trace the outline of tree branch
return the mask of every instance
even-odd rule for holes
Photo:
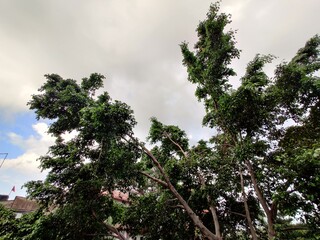
[[[216,209],[216,207],[213,203],[212,205],[212,200],[210,195],[208,193],[206,196],[208,204],[209,204],[209,209],[211,213],[213,220],[213,221],[215,228],[215,232],[217,237],[221,237],[220,225],[217,212]],[[203,176],[198,172],[197,171],[197,176],[202,187],[205,187],[205,180]]]
[[[200,232],[202,233],[204,238],[206,238],[210,240],[221,240],[222,238],[217,236],[213,233],[207,228],[196,214],[191,208],[181,195],[178,193],[176,189],[172,184],[169,178],[165,172],[161,165],[157,159],[152,153],[151,151],[147,149],[147,148],[131,135],[126,135],[137,144],[151,159],[154,164],[160,172],[168,186],[168,187],[171,192],[178,200],[183,206],[189,216],[193,222],[196,227],[199,228]]]
[[[253,186],[258,197],[259,201],[261,204],[264,210],[267,215],[267,217],[270,213],[270,210],[268,205],[259,187],[256,179],[255,176],[252,166],[251,162],[248,160],[246,160],[246,164],[249,171],[251,180],[253,184]]]
[[[173,206],[168,206],[171,208],[178,208],[185,209],[183,205],[177,205]]]
[[[252,181],[255,192],[257,195],[259,201],[262,206],[267,217],[268,227],[268,239],[274,239],[274,238],[276,234],[274,227],[274,223],[273,218],[274,220],[275,216],[274,217],[272,211],[269,207],[258,185],[252,166],[251,162],[248,160],[244,161],[246,162],[247,167],[250,174],[251,181]]]
[[[244,181],[241,166],[239,170],[240,175],[240,179],[241,185],[242,195],[244,203],[245,210],[245,214],[249,227],[251,233],[252,239],[256,240],[258,239],[256,233],[256,231],[251,218],[249,209],[247,201],[247,196],[245,192],[244,185]]]
[[[291,227],[286,227],[282,229],[278,230],[281,231],[288,231],[303,230],[311,230],[306,226],[289,226]]]
[[[180,145],[181,144],[179,144],[173,140],[167,132],[164,132],[164,134],[174,145],[178,147],[183,154],[185,158],[187,158],[187,154],[186,153],[182,148]]]
[[[146,173],[141,171],[140,172],[141,174],[154,181],[167,188],[168,188],[168,184],[165,182]]]
[[[94,210],[92,210],[92,215],[101,223],[110,231],[116,235],[112,235],[115,237],[121,240],[129,240],[123,236],[124,235],[120,233],[117,228],[108,223],[107,223],[103,221],[99,220]]]
[[[234,212],[230,210],[227,211],[230,212],[232,214],[234,214],[240,216],[244,218],[246,218],[246,216],[247,215],[236,212]]]

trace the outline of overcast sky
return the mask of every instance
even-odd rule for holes
[[[53,139],[46,134],[47,126],[45,122],[37,122],[34,115],[26,105],[30,98],[45,81],[44,74],[56,73],[63,77],[79,80],[95,72],[105,75],[105,90],[109,92],[112,98],[123,101],[130,105],[134,111],[138,124],[136,130],[137,136],[144,140],[148,131],[150,117],[154,116],[164,123],[178,125],[185,130],[193,142],[213,134],[213,130],[201,127],[202,117],[204,113],[202,104],[198,102],[194,96],[194,87],[187,80],[186,70],[181,64],[182,59],[179,44],[185,40],[192,47],[197,38],[195,30],[200,20],[204,19],[212,1],[202,0],[90,0],[0,0],[0,79],[1,83],[0,94],[0,153],[8,153],[8,158],[0,169],[0,194],[8,194],[14,185],[17,192],[10,194],[11,198],[17,195],[24,195],[26,191],[20,188],[25,181],[41,179],[46,175],[40,173],[36,159],[47,151],[49,145],[53,143]],[[266,54],[273,54],[278,57],[275,64],[293,57],[297,50],[304,45],[307,40],[320,32],[320,0],[222,0],[221,11],[232,14],[232,23],[229,27],[236,30],[237,47],[242,50],[241,58],[232,64],[239,76],[231,81],[236,87],[237,81],[243,74],[246,65],[257,53]],[[272,74],[271,66],[267,71]],[[5,155],[0,154],[0,159]]]

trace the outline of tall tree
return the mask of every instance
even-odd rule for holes
[[[112,101],[107,92],[95,97],[95,90],[102,87],[104,77],[99,74],[93,74],[88,78],[84,78],[80,84],[73,80],[62,79],[59,75],[46,75],[47,82],[39,89],[40,93],[32,96],[32,100],[28,103],[31,109],[35,110],[38,118],[49,119],[51,123],[48,132],[56,136],[56,144],[50,147],[48,154],[40,158],[41,168],[49,171],[44,182],[30,182],[26,184],[30,196],[38,200],[42,206],[49,214],[44,215],[34,233],[34,238],[47,239],[100,239],[104,236],[112,235],[120,239],[125,239],[118,229],[106,220],[111,218],[114,224],[121,218],[121,208],[112,199],[112,193],[116,188],[125,192],[134,187],[136,176],[135,163],[140,154],[130,141],[124,139],[125,135],[132,132],[135,121],[130,108],[125,104],[119,101]],[[66,133],[74,134],[73,138],[68,141],[63,139]],[[50,231],[43,231],[49,227]]]
[[[189,81],[197,85],[196,96],[205,104],[206,114],[202,121],[204,125],[217,128],[223,141],[215,142],[217,148],[224,148],[228,150],[225,158],[231,158],[235,165],[234,172],[240,176],[243,197],[247,220],[251,231],[252,237],[256,239],[254,226],[251,218],[255,219],[259,216],[252,216],[247,207],[245,189],[250,189],[254,191],[254,196],[261,206],[267,220],[268,232],[268,239],[274,239],[276,235],[275,226],[279,212],[287,214],[294,215],[307,206],[315,211],[313,217],[318,215],[319,205],[315,199],[316,193],[310,189],[318,184],[318,174],[310,172],[312,177],[312,185],[306,184],[304,191],[298,187],[304,182],[302,178],[298,179],[301,175],[296,164],[305,164],[311,161],[304,157],[307,150],[311,155],[317,150],[316,143],[318,139],[318,131],[319,121],[314,119],[318,115],[320,91],[319,78],[316,74],[320,67],[319,56],[320,37],[316,36],[310,39],[306,44],[289,63],[282,63],[276,69],[274,79],[270,79],[263,70],[264,65],[272,61],[273,57],[269,56],[258,55],[248,64],[246,73],[241,79],[241,85],[236,89],[231,89],[228,81],[230,77],[236,75],[230,67],[231,61],[239,56],[239,52],[235,47],[234,32],[225,30],[225,26],[230,22],[227,15],[218,13],[219,8],[216,4],[211,6],[206,20],[200,23],[197,29],[199,39],[195,46],[195,52],[190,51],[186,43],[182,43],[183,63],[188,68]],[[293,139],[292,131],[300,132],[305,138],[299,138],[297,146]],[[293,210],[292,206],[285,206],[286,197],[280,200],[280,196],[289,197],[297,207]],[[319,170],[319,159],[314,159],[312,165],[315,169]],[[250,178],[250,183],[245,187],[243,179],[244,174]],[[305,203],[297,206],[299,196],[304,196]],[[288,127],[287,120],[295,121],[294,126]],[[314,132],[308,136],[307,130],[311,125]],[[307,200],[304,194],[307,190],[309,194]],[[289,160],[290,157],[298,160]],[[288,146],[285,150],[284,145]]]
[[[44,182],[31,182],[27,184],[29,195],[38,200],[46,213],[38,220],[32,236],[36,239],[103,239],[111,236],[125,240],[120,227],[133,234],[144,234],[147,239],[207,239],[211,240],[232,239],[274,239],[289,235],[293,237],[306,236],[319,237],[319,222],[320,211],[318,190],[320,185],[319,169],[320,155],[319,135],[320,80],[317,73],[320,67],[319,55],[320,37],[316,35],[301,48],[293,59],[276,67],[274,77],[270,78],[264,71],[264,66],[272,61],[274,57],[269,55],[257,55],[248,63],[245,75],[240,78],[240,86],[234,90],[228,80],[236,75],[231,66],[233,60],[240,57],[240,51],[236,48],[235,33],[226,29],[231,20],[229,15],[219,12],[219,4],[212,4],[205,20],[200,23],[197,29],[198,37],[194,50],[190,50],[187,43],[182,43],[183,64],[187,67],[189,81],[197,86],[195,94],[204,104],[206,111],[202,124],[218,130],[208,141],[202,140],[190,147],[186,133],[177,126],[163,124],[155,118],[151,118],[151,126],[148,139],[151,149],[132,134],[135,121],[132,111],[126,104],[112,100],[107,92],[95,97],[95,91],[102,87],[103,75],[96,74],[83,79],[81,83],[55,75],[47,75],[47,81],[29,103],[31,109],[35,110],[37,117],[51,120],[49,132],[57,138],[56,142],[40,160],[42,169],[50,171]],[[129,206],[116,204],[111,197],[113,189],[131,193]],[[67,132],[75,136],[67,142],[64,138]],[[290,223],[290,218],[295,220],[297,224]]]

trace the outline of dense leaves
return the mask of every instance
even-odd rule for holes
[[[41,168],[49,172],[45,181],[33,181],[26,184],[29,195],[40,203],[41,209],[33,220],[32,228],[26,221],[26,235],[32,239],[105,239],[112,237],[127,239],[120,231],[126,231],[130,236],[142,235],[147,239],[320,239],[320,217],[320,144],[320,80],[318,73],[320,66],[320,36],[314,36],[300,49],[292,60],[279,64],[271,78],[264,70],[264,66],[272,62],[274,56],[257,54],[248,64],[245,75],[239,78],[240,86],[233,89],[228,80],[236,75],[231,66],[233,60],[240,57],[240,50],[236,49],[235,32],[227,29],[231,16],[219,12],[219,4],[212,4],[206,18],[197,28],[198,40],[192,50],[186,42],[181,44],[183,63],[187,67],[189,81],[196,86],[195,96],[204,103],[206,112],[202,123],[214,129],[211,139],[201,140],[191,147],[186,133],[177,126],[163,124],[157,118],[152,118],[147,145],[134,137],[133,130],[136,123],[129,106],[119,101],[113,101],[107,92],[95,97],[95,91],[102,87],[104,76],[94,73],[88,78],[84,78],[80,84],[76,80],[64,79],[57,75],[46,75],[47,81],[32,98],[28,106],[37,113],[37,117],[50,120],[49,132],[56,137],[55,145],[51,146],[48,153],[40,158]],[[1,235],[8,236],[17,229],[11,212],[2,210]],[[131,194],[124,204],[117,203],[111,197],[114,189]],[[71,140],[66,141],[66,134],[71,134]]]
[[[110,225],[104,222],[108,218],[121,219],[121,211],[116,206],[111,197],[114,190],[119,189],[125,192],[134,186],[137,168],[134,164],[140,155],[133,143],[126,139],[126,135],[131,134],[135,123],[131,110],[127,105],[119,101],[112,101],[106,92],[94,98],[94,91],[102,86],[103,75],[93,74],[88,78],[84,78],[80,84],[73,80],[65,80],[57,75],[47,75],[47,82],[39,89],[40,93],[33,96],[29,104],[31,109],[35,109],[38,118],[51,119],[52,121],[48,131],[57,137],[56,144],[50,147],[48,154],[40,158],[41,168],[49,172],[44,182],[30,182],[26,184],[30,196],[40,202],[46,213],[37,224],[33,237],[40,239],[99,239],[103,236],[118,235],[117,231]],[[68,141],[64,140],[66,134],[70,133],[73,137]],[[45,232],[44,229],[51,229]]]
[[[19,240],[23,239],[28,240],[34,239],[36,238],[32,238],[32,233],[35,229],[36,227],[35,226],[37,222],[41,215],[42,215],[40,211],[38,211],[31,213],[26,214],[19,218],[16,218],[16,215],[12,210],[8,209],[1,204],[0,205],[0,239],[3,240]]]
[[[220,131],[219,135],[213,138],[214,148],[224,163],[219,163],[220,167],[225,164],[233,168],[232,173],[236,175],[244,175],[247,180],[240,180],[246,185],[241,194],[253,197],[261,206],[267,221],[268,239],[276,238],[275,224],[286,216],[299,217],[302,223],[312,222],[307,229],[310,231],[319,220],[319,206],[317,193],[319,174],[319,160],[317,154],[319,135],[319,107],[320,87],[317,72],[320,68],[319,61],[319,51],[320,39],[317,35],[310,39],[303,48],[299,50],[294,58],[288,63],[284,62],[277,66],[273,78],[269,78],[263,69],[264,65],[272,61],[273,56],[258,55],[248,64],[246,73],[241,79],[241,85],[236,89],[231,89],[227,81],[232,74],[226,70],[234,58],[238,57],[234,47],[234,36],[232,31],[226,32],[224,28],[228,22],[220,20],[228,17],[223,14],[219,15],[217,6],[213,5],[206,21],[200,23],[198,30],[199,41],[195,44],[194,53],[189,50],[187,44],[182,44],[183,61],[188,70],[190,82],[197,85],[196,96],[205,103],[206,113],[203,123],[211,127],[216,127]],[[252,238],[261,223],[256,222],[261,218],[261,212],[249,209],[246,214],[248,224],[253,221],[254,225],[250,226]],[[202,31],[211,25],[213,31]],[[222,27],[212,27],[212,20],[218,25]],[[219,176],[225,174],[221,172],[213,173]],[[249,204],[243,197],[243,205]],[[232,188],[239,194],[240,189]],[[282,232],[279,224],[277,231]],[[207,69],[216,69],[209,73]],[[221,49],[216,48],[220,43]],[[216,58],[222,53],[221,58]],[[221,62],[223,56],[225,61]],[[233,185],[236,186],[236,179]]]

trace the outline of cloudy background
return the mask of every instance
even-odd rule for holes
[[[10,194],[11,199],[16,195],[25,195],[25,190],[20,188],[24,182],[43,178],[46,174],[39,171],[36,159],[47,151],[49,145],[53,143],[53,139],[46,134],[47,126],[45,122],[36,122],[34,113],[28,110],[26,104],[45,80],[43,74],[56,73],[65,78],[80,79],[96,72],[106,75],[105,90],[109,92],[113,99],[121,100],[129,104],[134,111],[138,124],[136,130],[137,136],[144,140],[148,131],[150,117],[154,116],[164,123],[178,125],[183,128],[194,142],[202,138],[206,138],[214,131],[201,127],[201,120],[204,112],[203,107],[194,96],[194,87],[187,80],[186,70],[181,63],[182,59],[179,46],[182,41],[189,42],[191,48],[196,41],[196,28],[200,20],[204,20],[211,1],[204,0],[47,0],[0,0],[0,114],[0,153],[9,153],[8,157],[0,169],[0,194],[8,194],[14,185],[17,192]],[[266,54],[273,54],[277,56],[276,64],[284,60],[290,60],[296,52],[311,37],[320,32],[320,0],[222,0],[221,11],[232,14],[232,23],[229,27],[237,30],[237,47],[242,50],[241,59],[232,63],[239,76],[231,81],[236,87],[238,78],[243,75],[246,65],[257,53]],[[6,155],[0,154],[0,160]],[[273,74],[270,66],[268,72]]]

